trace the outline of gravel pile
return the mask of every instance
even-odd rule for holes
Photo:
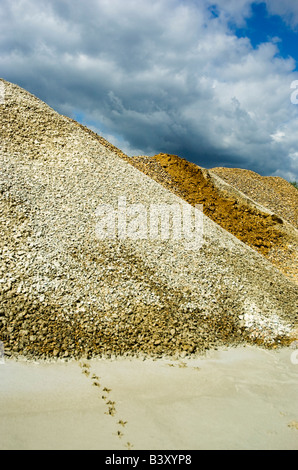
[[[273,211],[263,206],[232,186],[228,184],[215,173],[199,166],[175,155],[159,154],[152,157],[134,157],[129,160],[134,166],[192,205],[203,204],[203,210],[206,215],[223,228],[243,242],[260,253],[292,280],[298,284],[298,231],[284,219],[279,216]],[[296,201],[292,196],[292,202]]]
[[[98,355],[150,354],[156,356],[164,354],[176,356],[203,352],[209,348],[255,342],[268,347],[287,343],[296,338],[297,318],[297,287],[260,255],[203,215],[204,242],[201,248],[191,250],[181,238],[134,239],[118,236],[101,240],[97,237],[98,208],[105,204],[116,209],[120,197],[125,197],[127,204],[141,204],[146,208],[153,204],[179,204],[182,209],[187,205],[183,200],[126,162],[123,154],[101,138],[70,119],[60,115],[32,95],[13,84],[3,81],[5,88],[5,102],[0,107],[1,146],[0,151],[0,222],[1,230],[0,253],[1,258],[0,289],[0,337],[7,355],[23,355],[27,357],[92,357]]]
[[[224,168],[218,167],[210,170],[219,176],[229,184],[243,192],[251,198],[289,222],[298,229],[298,191],[292,184],[280,177],[264,177],[250,170],[242,169]]]
[[[280,227],[283,233],[282,242],[273,246],[267,254],[267,259],[280,269],[286,275],[291,279],[298,284],[298,191],[292,184],[280,177],[264,177],[250,170],[225,168],[214,168],[209,172],[214,176],[218,176],[227,183],[267,209],[284,221],[284,226]]]

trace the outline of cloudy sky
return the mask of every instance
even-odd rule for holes
[[[96,131],[129,155],[153,155],[159,152],[174,153],[207,168],[218,166],[247,168],[264,175],[278,175],[290,180],[298,180],[298,80],[298,24],[298,2],[293,0],[68,0],[0,0],[0,77],[24,87],[61,113],[76,119]]]

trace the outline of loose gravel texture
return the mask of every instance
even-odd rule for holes
[[[298,191],[294,186],[284,179],[280,177],[262,176],[250,170],[234,168],[227,168],[217,167],[210,170],[210,174],[218,176],[234,188],[240,191],[253,200],[269,210],[284,221],[285,229],[284,243],[274,246],[268,255],[268,259],[283,271],[288,276],[298,283]]]
[[[273,264],[298,285],[298,230],[292,225],[273,211],[265,207],[233,186],[228,184],[215,173],[175,155],[159,154],[152,157],[134,157],[130,159],[133,166],[151,177],[193,206],[197,204],[202,204],[204,213],[215,222],[242,241],[263,255]],[[297,200],[292,197],[292,202]]]
[[[123,154],[100,137],[68,118],[60,115],[34,96],[13,84],[3,81],[5,88],[5,102],[0,107],[1,146],[0,151],[0,216],[1,230],[0,253],[1,258],[0,291],[0,337],[7,355],[46,358],[92,357],[99,355],[183,355],[203,352],[209,348],[247,343],[256,343],[269,347],[288,343],[297,337],[297,287],[260,255],[203,215],[204,242],[201,248],[191,251],[183,240],[161,239],[98,238],[95,230],[98,219],[97,206],[108,204],[116,210],[119,196],[127,197],[127,205],[137,203],[149,208],[151,203],[187,205],[183,200],[126,162]]]
[[[289,222],[298,229],[298,191],[291,183],[280,177],[276,177],[262,176],[250,170],[235,168],[227,168],[217,167],[211,169],[212,173],[215,173],[232,186],[238,189],[250,197]]]

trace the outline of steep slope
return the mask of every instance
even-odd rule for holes
[[[185,200],[193,206],[197,204],[203,204],[204,213],[214,221],[237,238],[263,255],[286,275],[298,284],[298,231],[288,222],[271,210],[261,205],[256,201],[224,181],[215,173],[192,163],[178,156],[166,154],[159,154],[152,157],[132,157],[131,162],[134,166],[160,183]]]
[[[221,168],[217,167],[210,170],[211,172],[216,174],[232,186],[240,190],[249,197],[270,210],[274,212],[280,217],[286,220],[298,229],[298,191],[288,182],[280,177],[264,177],[250,170],[234,168]]]
[[[295,338],[297,325],[297,288],[260,255],[203,214],[204,243],[199,249],[190,249],[183,239],[143,237],[134,239],[117,234],[100,240],[96,231],[99,218],[98,207],[117,211],[119,197],[126,198],[126,204],[145,210],[154,203],[168,206],[191,207],[180,198],[126,162],[120,152],[101,138],[70,119],[60,115],[32,95],[16,86],[5,81],[5,101],[0,110],[1,147],[0,152],[0,216],[1,230],[0,339],[4,344],[6,354],[47,357],[75,357],[108,354],[183,354],[202,351],[215,346],[254,342],[269,346],[286,343]]]

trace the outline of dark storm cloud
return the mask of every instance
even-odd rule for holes
[[[0,7],[0,76],[24,87],[45,101],[60,112],[74,117],[79,114],[84,117],[85,122],[129,154],[153,154],[161,151],[175,153],[207,167],[220,165],[246,167],[265,174],[278,174],[291,179],[298,179],[297,168],[298,148],[297,131],[298,117],[297,108],[290,100],[292,81],[298,78],[293,60],[279,57],[276,43],[267,43],[254,50],[248,39],[234,36],[228,26],[232,18],[236,24],[242,24],[251,11],[251,1],[241,0],[188,2],[180,0],[92,0],[85,2],[74,0],[18,0],[12,1],[2,0]]]

